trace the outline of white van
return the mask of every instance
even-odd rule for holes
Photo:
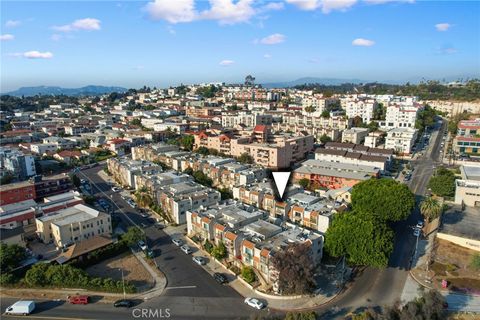
[[[18,301],[6,309],[5,313],[9,315],[28,315],[32,313],[35,308],[35,302],[33,301]]]

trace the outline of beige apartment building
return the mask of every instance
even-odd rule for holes
[[[313,150],[314,137],[307,134],[290,135],[290,134],[275,135],[271,133],[269,126],[261,125],[257,125],[251,133],[243,136],[232,133],[227,133],[215,134],[207,132],[201,132],[195,135],[195,142],[194,149],[205,147],[209,149],[214,149],[224,154],[238,157],[245,153],[250,155],[256,163],[269,168],[288,168],[291,164],[302,160],[306,157],[307,153]]]
[[[112,230],[110,215],[86,206],[81,203],[72,207],[66,208],[58,211],[35,219],[36,220],[37,234],[44,243],[54,243],[56,247],[60,248],[92,238],[96,236],[111,236]]]

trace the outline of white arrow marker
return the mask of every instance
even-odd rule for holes
[[[286,188],[287,184],[288,181],[291,174],[291,172],[272,172],[275,184],[277,188],[280,198],[282,198]]]

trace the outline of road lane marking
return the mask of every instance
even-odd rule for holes
[[[179,286],[175,287],[168,287],[164,288],[167,290],[176,289],[192,289],[197,287],[195,286]]]

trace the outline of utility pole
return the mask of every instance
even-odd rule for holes
[[[124,299],[126,299],[126,295],[125,288],[124,278],[123,269],[121,269],[122,278],[123,294]]]

